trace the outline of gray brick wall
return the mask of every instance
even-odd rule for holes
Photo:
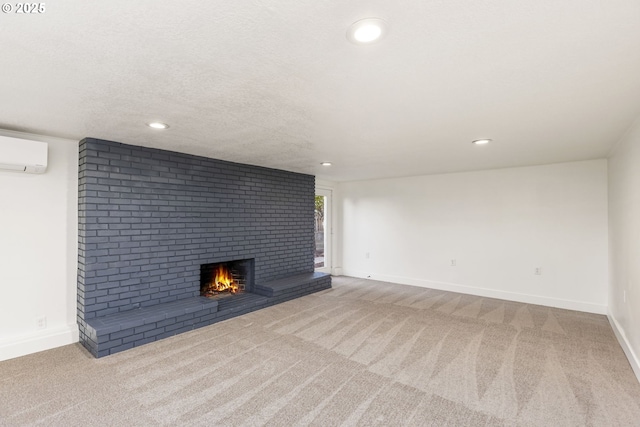
[[[297,273],[314,271],[313,252],[314,246],[313,213],[315,186],[314,176],[227,162],[179,153],[88,138],[80,142],[79,193],[79,237],[78,316],[81,332],[87,320],[137,308],[151,306],[198,295],[200,264],[238,259],[255,258],[255,282],[267,281]]]

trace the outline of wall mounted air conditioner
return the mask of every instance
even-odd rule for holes
[[[7,170],[31,173],[44,173],[47,167],[48,151],[48,144],[44,142],[33,141],[10,137],[0,136],[0,170]]]

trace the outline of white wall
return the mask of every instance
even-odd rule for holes
[[[639,380],[640,380],[640,217],[640,118],[613,150],[609,159],[609,214],[610,260],[609,316],[611,322]]]
[[[344,183],[339,184],[342,236],[342,266],[345,275],[375,279],[605,314],[607,304],[608,263],[607,216],[607,161],[599,160],[497,170]],[[536,267],[542,268],[542,275],[533,274]],[[456,259],[456,267],[449,265],[452,259]]]
[[[0,360],[7,359],[75,342],[79,339],[76,318],[77,215],[78,151],[78,142],[5,131],[1,135],[49,142],[48,171],[40,175],[0,171],[0,225],[1,229],[0,246]],[[38,329],[35,320],[40,317],[46,317],[46,328]]]

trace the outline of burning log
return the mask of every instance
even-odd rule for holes
[[[239,287],[230,271],[222,264],[219,264],[213,274],[213,280],[208,284],[204,290],[203,295],[207,297],[212,297],[218,294],[227,292],[233,294],[238,293]]]

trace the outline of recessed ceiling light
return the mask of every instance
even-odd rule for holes
[[[478,145],[483,145],[487,144],[493,140],[490,139],[480,139],[472,141],[473,144]]]
[[[169,125],[159,122],[151,122],[147,124],[150,127],[156,129],[165,129],[169,128]]]
[[[353,43],[358,44],[366,44],[374,42],[380,39],[387,32],[387,23],[383,20],[379,18],[367,18],[354,22],[349,28],[347,32],[347,39]]]
[[[322,162],[321,165],[324,166],[330,166],[333,164],[330,162]]]

